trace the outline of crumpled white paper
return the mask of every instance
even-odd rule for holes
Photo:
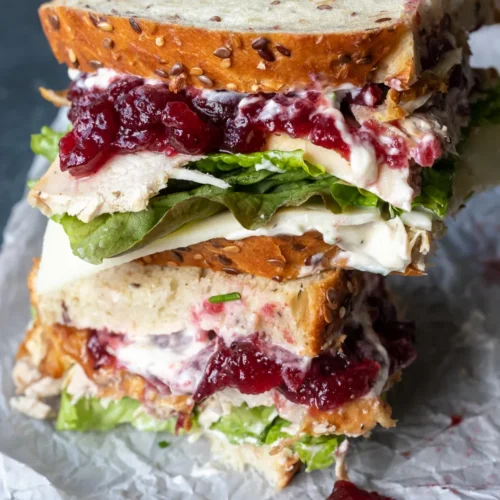
[[[348,462],[351,479],[361,486],[401,500],[446,499],[500,500],[500,308],[500,187],[474,198],[455,220],[448,221],[449,232],[438,244],[427,278],[390,278],[393,288],[407,308],[407,316],[417,320],[419,359],[406,373],[403,381],[389,396],[400,425],[395,429],[374,431],[370,440],[360,439],[352,442]],[[104,434],[55,433],[53,423],[35,421],[11,410],[8,401],[14,392],[11,374],[15,352],[23,337],[30,310],[26,280],[32,258],[40,254],[45,218],[22,201],[15,206],[5,232],[5,241],[0,260],[0,498],[21,500],[90,499],[267,499],[323,499],[330,493],[335,478],[333,469],[298,476],[286,490],[276,495],[258,474],[250,470],[240,474],[224,468],[210,456],[207,442],[202,439],[193,443],[167,435],[148,434],[126,427]],[[500,61],[500,29],[490,28],[475,36],[476,65],[486,66]],[[37,158],[30,172],[30,178],[38,178],[48,165]],[[172,444],[166,449],[158,448],[159,440],[167,440]]]

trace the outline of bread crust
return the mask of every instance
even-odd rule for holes
[[[199,243],[188,247],[169,250],[141,258],[137,262],[149,265],[180,267],[186,266],[210,269],[214,271],[224,271],[230,273],[239,272],[272,279],[278,282],[282,282],[299,278],[304,267],[311,266],[315,268],[314,272],[332,269],[331,261],[342,251],[338,246],[326,243],[320,233],[316,231],[311,231],[299,236],[284,235],[280,236],[256,236],[234,241],[218,238]],[[418,268],[416,263],[411,263],[403,275],[412,276],[420,276],[425,274]],[[335,268],[347,268],[347,263],[340,259],[335,262]],[[318,262],[313,258],[320,255]]]
[[[310,86],[317,83],[333,86],[351,84],[358,87],[370,81],[385,82],[397,79],[401,88],[408,88],[415,80],[418,69],[416,43],[413,35],[414,13],[404,18],[391,21],[381,18],[380,27],[349,33],[321,33],[317,34],[249,31],[234,33],[222,30],[209,30],[167,22],[162,23],[139,17],[130,18],[47,3],[40,7],[39,13],[44,32],[58,61],[85,72],[92,72],[101,67],[111,68],[117,71],[152,78],[168,80],[173,67],[175,88],[186,85],[202,88],[227,89],[243,92],[280,91]],[[258,48],[251,48],[257,39],[265,39]],[[174,68],[184,68],[182,74]]]

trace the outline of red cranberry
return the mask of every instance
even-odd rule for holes
[[[126,94],[130,92],[131,90],[144,84],[144,79],[136,77],[126,77],[122,78],[118,78],[112,81],[106,89],[105,91],[109,101],[114,103],[121,97]]]
[[[189,89],[186,94],[190,100],[193,107],[201,116],[205,120],[221,126],[230,118],[236,114],[239,102],[243,99],[244,95],[239,93],[222,91],[214,92],[209,92],[210,99],[207,98],[207,94],[197,89]]]
[[[77,141],[84,145],[89,141],[97,145],[100,150],[111,143],[115,138],[119,128],[118,121],[112,106],[109,102],[102,98],[93,101],[91,105],[81,112],[74,124],[73,130]]]
[[[115,106],[119,114],[120,122],[123,127],[136,130],[138,129],[142,130],[161,123],[163,110],[168,102],[181,98],[175,94],[169,92],[167,88],[150,85],[144,85],[136,87],[116,101]]]
[[[368,392],[376,380],[380,367],[378,363],[369,359],[357,360],[361,353],[346,345],[347,356],[326,353],[313,360],[310,369],[305,373],[295,368],[287,367],[286,363],[282,364],[280,360],[286,360],[290,355],[286,350],[280,355],[280,348],[274,347],[271,351],[256,335],[234,343],[229,348],[220,341],[217,351],[210,359],[202,379],[193,397],[195,401],[200,401],[227,387],[233,387],[246,394],[258,394],[278,388],[288,400],[323,410],[333,409],[352,399],[360,397]]]
[[[252,342],[248,340],[234,342],[229,348],[222,343],[219,349],[210,359],[203,378],[198,387],[193,397],[194,401],[200,401],[227,387],[233,387],[246,394],[260,394],[279,386],[281,382],[281,370],[279,365],[257,350]]]
[[[329,149],[332,149],[340,153],[343,157],[348,159],[350,152],[350,147],[344,141],[339,130],[336,125],[336,117],[329,115],[320,115],[315,116],[313,119],[313,126],[310,138],[311,142],[316,145]]]
[[[102,367],[112,367],[115,363],[115,357],[110,354],[107,350],[107,344],[101,341],[97,332],[93,332],[87,342],[87,352],[89,357],[93,364],[93,369],[98,369]]]
[[[168,131],[170,143],[175,150],[180,153],[191,154],[198,154],[212,150],[217,149],[218,142],[217,137],[218,133],[217,129],[205,123],[183,102],[168,102],[162,113],[161,118]]]
[[[264,132],[253,127],[248,118],[244,116],[240,116],[232,120],[229,120],[224,131],[224,136],[221,146],[221,150],[236,153],[251,153],[261,150],[265,141],[265,136]]]
[[[121,128],[117,138],[113,145],[114,147],[123,152],[132,152],[145,149],[151,144],[155,144],[158,139],[163,138],[163,131],[159,132],[158,130],[154,129],[135,130],[133,129]]]
[[[322,356],[314,359],[311,368],[302,384],[296,391],[292,391],[282,385],[281,390],[287,399],[293,402],[314,407],[322,411],[335,409],[351,399],[356,399],[366,394],[372,387],[380,369],[380,365],[376,361],[366,360],[351,364],[346,363],[338,356]]]
[[[382,496],[375,492],[369,492],[361,489],[352,483],[348,481],[339,480],[335,483],[333,491],[327,500],[394,500],[389,497]]]
[[[70,173],[77,177],[82,177],[96,172],[105,162],[109,157],[111,153],[109,148],[99,152],[99,146],[91,140],[84,145],[77,142],[74,131],[71,131],[61,139],[59,144],[60,152],[60,167],[63,172],[70,169]]]
[[[416,163],[423,167],[432,167],[436,161],[441,155],[441,146],[438,140],[435,136],[428,134],[430,135],[425,136],[415,148],[411,150],[412,155]]]

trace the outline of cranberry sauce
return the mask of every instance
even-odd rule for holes
[[[246,394],[258,394],[277,389],[290,401],[324,410],[337,408],[349,400],[358,398],[369,392],[375,383],[380,369],[379,361],[363,358],[363,351],[370,348],[354,332],[350,332],[341,352],[327,352],[313,359],[308,370],[304,372],[298,368],[289,368],[281,363],[280,357],[267,352],[266,346],[259,339],[257,335],[233,343],[229,346],[222,344],[210,360],[193,399],[198,402],[215,393],[229,387],[236,388],[240,392]]]
[[[349,401],[366,395],[377,382],[381,368],[385,362],[377,347],[365,337],[362,326],[352,319],[344,325],[345,340],[340,350],[327,350],[309,362],[278,346],[268,343],[258,333],[236,340],[229,345],[213,335],[206,335],[206,348],[201,352],[209,354],[185,360],[185,370],[197,370],[199,382],[193,396],[194,401],[199,402],[217,392],[229,387],[234,388],[245,394],[260,394],[273,390],[279,391],[287,400],[324,411],[334,409]],[[407,366],[415,359],[414,338],[414,327],[412,323],[397,322],[395,309],[388,300],[381,281],[368,298],[368,311],[373,323],[373,327],[381,343],[388,353],[390,362],[389,374]],[[114,335],[97,330],[90,336],[87,346],[88,354],[96,369],[107,367],[124,368],[114,356],[120,343],[128,342],[120,335]],[[164,381],[145,376],[149,384],[163,394],[170,392]]]
[[[334,489],[330,495],[327,500],[394,500],[389,497],[383,496],[375,492],[369,492],[361,489],[349,481],[339,480],[334,484]]]
[[[382,124],[369,120],[361,125],[355,121],[350,111],[351,104],[373,107],[382,103],[385,91],[383,87],[371,84],[358,91],[338,93],[335,99],[315,90],[282,94],[262,93],[251,95],[225,91],[202,91],[189,87],[177,93],[170,92],[166,83],[152,84],[141,78],[128,76],[116,76],[105,89],[95,87],[87,89],[84,84],[88,75],[83,74],[71,84],[68,96],[72,104],[69,116],[74,128],[60,142],[60,164],[63,171],[69,170],[73,176],[82,177],[96,172],[113,154],[147,150],[173,155],[177,153],[194,155],[220,151],[239,153],[250,153],[262,150],[267,137],[273,133],[284,133],[294,138],[305,138],[317,145],[334,150],[349,160],[353,148],[370,148],[375,151],[378,164],[386,163],[392,168],[406,168],[412,156],[418,162],[419,157],[408,147],[405,135],[396,127],[389,128]],[[441,151],[434,151],[438,157]]]

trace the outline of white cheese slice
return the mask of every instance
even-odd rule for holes
[[[54,162],[48,171],[29,193],[28,200],[31,205],[39,209],[47,216],[67,214],[75,216],[85,223],[104,213],[129,212],[136,212],[146,209],[150,199],[166,186],[169,178],[188,180],[203,184],[208,184],[223,188],[230,187],[227,183],[210,175],[182,168],[187,163],[204,158],[199,156],[180,155],[169,157],[161,153],[143,151],[131,154],[113,156],[98,172],[88,177],[80,179],[74,177],[68,171],[61,172],[59,158]]]
[[[378,175],[372,176],[368,167],[372,162],[369,151],[365,151],[360,145],[351,155],[351,159],[355,157],[357,165],[356,169],[337,152],[313,144],[307,139],[295,139],[285,135],[274,134],[267,140],[266,149],[270,150],[291,151],[300,149],[305,152],[304,159],[310,163],[322,165],[328,173],[335,176],[344,181],[372,192],[384,200],[399,208],[407,211],[411,211],[411,203],[416,193],[409,183],[410,173],[409,168],[393,169],[384,164],[379,166]],[[365,162],[367,167],[363,167]]]
[[[232,240],[237,240],[252,236],[285,234],[300,235],[312,230],[320,231],[327,243],[336,244],[343,250],[342,256],[350,262],[354,268],[385,274],[395,271],[404,271],[411,261],[411,246],[408,242],[407,230],[399,218],[385,222],[377,209],[359,209],[345,214],[334,214],[322,207],[302,207],[285,209],[278,212],[267,225],[254,231],[244,229],[229,211],[202,221],[190,224],[171,234],[143,248],[106,260],[100,265],[92,265],[73,255],[68,239],[61,225],[50,220],[45,236],[41,263],[37,283],[37,291],[41,294],[58,289],[68,283],[116,266],[127,263],[144,256],[181,247],[185,247],[214,238],[226,238]]]

